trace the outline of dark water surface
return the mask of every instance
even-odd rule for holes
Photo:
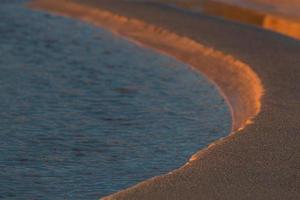
[[[229,133],[231,120],[227,106],[215,88],[204,78],[181,63],[171,58],[163,56],[151,50],[142,48],[114,35],[109,32],[78,21],[55,16],[39,12],[34,12],[22,7],[21,1],[0,1],[0,137],[0,199],[11,200],[46,200],[61,199],[84,200],[95,199],[124,188],[151,177],[165,173],[183,165],[193,153],[220,137]]]

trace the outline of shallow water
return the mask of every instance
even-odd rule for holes
[[[193,153],[217,139],[229,133],[231,121],[227,106],[211,83],[182,63],[131,43],[106,31],[81,22],[40,12],[34,12],[22,7],[21,1],[2,1],[0,3],[0,118],[0,169],[0,198],[5,200],[52,199],[95,199],[135,184],[142,180],[165,173],[183,165]]]

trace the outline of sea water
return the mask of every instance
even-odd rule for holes
[[[166,173],[179,167],[186,163],[191,155],[221,137],[229,133],[231,125],[231,118],[227,105],[214,86],[200,74],[190,69],[190,67],[176,60],[130,42],[105,30],[74,20],[31,10],[23,6],[24,1],[13,0],[0,0],[0,7],[0,170],[0,199],[11,200],[47,200],[62,199],[83,200],[96,199],[125,188],[152,177]]]

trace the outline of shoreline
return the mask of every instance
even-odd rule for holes
[[[226,19],[245,24],[261,27],[265,29],[273,31],[299,40],[300,38],[300,15],[295,12],[300,4],[294,2],[293,6],[289,6],[289,2],[273,2],[271,1],[263,3],[265,0],[252,1],[228,0],[193,0],[185,2],[181,0],[170,0],[172,1],[157,0],[157,2],[168,5],[172,5],[182,9],[188,10],[214,16],[222,17]],[[292,10],[292,15],[288,12]]]
[[[270,11],[249,6],[250,7],[244,6],[241,4],[235,4],[230,1],[209,1],[204,4],[203,8],[205,13],[226,18],[235,21],[239,22],[253,25],[261,27],[265,29],[273,31],[300,40],[300,22],[299,18],[288,16],[283,13],[278,13]]]
[[[207,149],[201,150],[194,155],[186,165],[166,175],[155,177],[130,188],[103,199],[220,199],[265,199],[269,199],[275,195],[279,199],[291,197],[300,197],[300,191],[296,191],[297,184],[283,174],[279,173],[277,165],[279,161],[286,160],[287,155],[298,155],[297,146],[300,141],[294,140],[290,141],[289,137],[284,137],[293,130],[299,130],[299,125],[295,128],[291,124],[285,127],[283,123],[292,123],[297,124],[297,120],[285,110],[300,114],[298,102],[300,91],[296,87],[300,73],[298,66],[300,61],[296,56],[300,51],[300,44],[293,40],[285,38],[270,32],[222,21],[205,16],[192,15],[170,8],[162,8],[156,4],[113,1],[84,1],[76,0],[72,1],[38,0],[30,4],[32,8],[45,10],[73,17],[101,26],[121,35],[172,56],[190,65],[199,70],[218,86],[231,108],[233,120],[233,134],[210,145]],[[299,175],[296,168],[291,167],[296,163],[291,157],[280,166],[284,168],[289,167],[288,174],[294,177]],[[276,60],[278,51],[286,63],[274,62],[270,65],[271,58]],[[255,49],[249,47],[258,45],[263,51]],[[267,58],[263,52],[270,54]],[[284,150],[284,146],[288,146],[288,150]],[[242,38],[240,31],[246,38]],[[250,123],[255,116],[254,123]],[[153,16],[154,10],[157,16]],[[290,99],[291,95],[296,98]],[[265,89],[265,94],[262,98]]]
[[[154,49],[162,54],[166,54],[186,63],[206,76],[218,89],[229,105],[233,119],[232,132],[240,130],[248,124],[252,123],[251,120],[259,113],[261,105],[260,100],[264,90],[260,80],[250,66],[230,55],[227,55],[222,52],[206,46],[187,37],[175,33],[168,30],[143,21],[141,20],[120,15],[102,8],[94,8],[90,6],[73,1],[38,0],[28,5],[32,8],[37,9],[43,9],[65,16],[79,19],[88,23],[105,28],[118,35],[139,45]],[[230,81],[226,80],[230,77]]]

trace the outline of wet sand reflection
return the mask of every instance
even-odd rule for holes
[[[287,10],[282,11],[278,8],[270,5],[268,6],[262,4],[254,3],[250,5],[246,5],[246,2],[241,2],[245,5],[243,5],[238,1],[222,0],[224,1],[210,0],[193,0],[189,1],[171,0],[161,0],[160,2],[175,4],[177,6],[185,9],[189,9],[195,11],[200,11],[210,15],[216,16],[223,17],[227,19],[239,22],[258,26],[262,27],[266,29],[274,31],[296,39],[300,39],[300,19],[297,15],[293,15],[293,12],[286,9]],[[281,6],[281,4],[276,4],[277,6]]]

